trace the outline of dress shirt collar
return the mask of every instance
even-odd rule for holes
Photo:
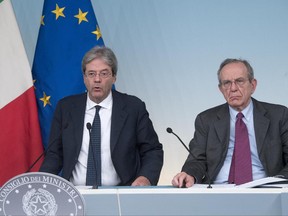
[[[102,106],[101,107],[101,108],[110,109],[112,109],[112,92],[110,91],[109,95],[100,103],[98,104],[91,100],[89,97],[89,96],[87,92],[87,103],[86,110],[94,109],[96,105]]]
[[[241,111],[244,116],[244,118],[248,121],[250,121],[253,116],[253,103],[251,99],[250,100],[250,101],[248,105],[245,109]],[[234,109],[230,106],[229,107],[230,117],[234,120],[236,121],[236,117],[239,112]]]

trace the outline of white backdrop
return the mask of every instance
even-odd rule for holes
[[[287,106],[288,80],[288,1],[284,0],[216,0],[120,0],[92,0],[96,16],[101,29],[105,44],[114,50],[119,59],[119,70],[116,85],[117,90],[138,96],[145,101],[159,138],[164,147],[165,157],[164,165],[159,184],[170,184],[172,178],[181,168],[187,156],[187,152],[172,134],[167,134],[166,128],[171,127],[184,141],[188,145],[194,133],[194,119],[198,113],[206,109],[224,102],[223,98],[218,89],[216,72],[220,63],[227,57],[248,59],[254,68],[255,76],[258,80],[258,86],[254,97],[259,100],[282,104]],[[12,1],[30,63],[32,64],[42,10],[43,0],[14,0]]]

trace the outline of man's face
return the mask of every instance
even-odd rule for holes
[[[219,89],[228,103],[231,107],[238,111],[242,111],[249,103],[251,96],[254,92],[256,88],[257,83],[256,78],[249,82],[248,76],[248,72],[244,64],[240,62],[236,62],[238,63],[232,63],[225,65],[222,69],[220,73],[220,78],[221,84],[219,87]]]
[[[98,104],[104,100],[109,94],[113,85],[116,81],[116,77],[112,75],[112,71],[111,67],[106,64],[102,59],[95,59],[86,65],[86,70],[84,75],[83,76],[84,82],[91,100]]]

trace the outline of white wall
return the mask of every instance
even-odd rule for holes
[[[160,184],[170,184],[172,178],[181,168],[187,156],[187,152],[175,138],[165,131],[169,125],[184,141],[188,145],[194,133],[194,120],[197,114],[203,110],[224,102],[222,96],[218,90],[216,72],[221,61],[228,57],[244,58],[250,61],[255,71],[255,76],[258,80],[258,86],[254,97],[261,100],[287,105],[288,81],[288,0],[245,0],[239,1],[231,0],[122,0],[92,0],[96,16],[101,29],[106,46],[111,47],[119,58],[119,71],[116,86],[117,90],[138,96],[145,101],[156,130],[164,147],[165,155],[164,167],[161,175]],[[29,59],[32,64],[42,9],[43,0],[13,0],[13,4]]]

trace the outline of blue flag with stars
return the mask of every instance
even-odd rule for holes
[[[53,114],[59,99],[69,95],[81,93],[86,91],[82,76],[81,65],[82,58],[86,52],[96,45],[100,46],[104,46],[104,44],[98,23],[95,16],[92,5],[90,0],[45,0],[42,13],[41,22],[34,59],[32,70],[33,77],[36,94],[39,118],[40,122],[43,143],[44,147],[47,147]]]

